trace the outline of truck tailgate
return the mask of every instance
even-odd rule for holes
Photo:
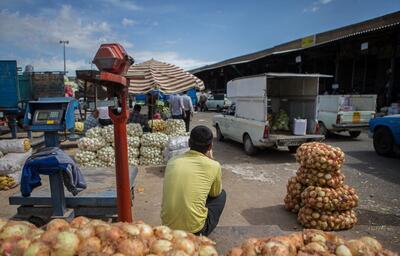
[[[352,124],[356,125],[363,124],[368,125],[369,122],[375,113],[375,111],[341,111],[338,113],[340,116],[340,124],[346,125],[347,124]]]
[[[307,142],[320,141],[324,140],[324,135],[314,134],[305,135],[299,136],[299,135],[279,134],[270,134],[270,140],[274,140],[276,141],[276,145],[281,146],[297,146],[302,144],[303,143]]]

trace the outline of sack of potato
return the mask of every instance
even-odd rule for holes
[[[14,174],[4,175],[0,175],[0,191],[3,190],[7,190],[11,189],[15,187],[19,184],[20,176],[19,172]]]
[[[354,210],[338,211],[323,211],[314,209],[304,206],[299,211],[298,216],[298,220],[304,227],[318,229],[327,231],[338,230],[344,230],[352,228],[357,222],[357,218]]]
[[[161,119],[156,119],[152,120],[149,120],[148,123],[149,128],[153,131],[151,132],[165,132],[167,126],[165,121]]]
[[[303,204],[311,208],[319,210],[328,211],[340,211],[349,210],[357,207],[359,199],[354,189],[346,185],[335,189],[331,188],[326,188],[320,187],[310,186],[305,189],[301,195],[301,199]]]
[[[285,206],[286,209],[291,211],[295,213],[297,213],[302,206],[301,195],[304,190],[306,187],[299,182],[297,177],[291,177],[288,182],[287,187],[287,195],[286,195],[284,200]]]
[[[288,235],[271,237],[255,238],[250,238],[244,241],[241,246],[232,248],[227,254],[227,256],[259,256],[263,255],[286,256],[290,255],[295,256],[321,255],[340,256],[352,256],[371,255],[392,256],[399,255],[388,250],[384,249],[380,242],[373,238],[365,236],[358,239],[346,240],[336,234],[313,229],[305,229],[301,232],[292,233]]]
[[[299,182],[306,186],[316,186],[336,188],[343,185],[344,180],[345,176],[338,170],[330,173],[323,172],[317,169],[315,169],[300,167],[296,174],[298,178]]]
[[[344,153],[341,149],[337,147],[333,147],[327,144],[318,142],[303,143],[297,150],[295,155],[296,159],[300,164],[301,166],[313,169],[321,170],[319,171],[323,172],[330,172],[335,171],[340,169],[344,161]]]
[[[3,140],[0,140],[0,150],[3,154],[14,153],[24,153],[30,150],[31,148],[31,144],[29,139],[7,139]]]

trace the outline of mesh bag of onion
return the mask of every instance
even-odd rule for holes
[[[285,207],[286,209],[291,211],[295,213],[297,213],[302,206],[301,195],[301,194],[304,190],[306,187],[299,182],[297,177],[295,176],[289,179],[287,186],[287,194],[284,199]]]
[[[325,172],[330,172],[335,171],[340,169],[344,161],[344,152],[340,148],[331,146],[323,143],[317,142],[303,143],[297,150],[295,156],[297,161],[304,167],[315,169]]]
[[[344,230],[352,228],[356,224],[357,220],[356,214],[354,210],[338,211],[325,211],[317,210],[304,206],[299,211],[298,216],[298,220],[304,227],[308,228],[312,228],[319,229],[327,231],[336,230]]]
[[[314,209],[326,211],[340,211],[349,210],[357,207],[359,198],[356,194],[355,189],[345,185],[336,189],[332,188],[324,188],[320,187],[310,186],[305,189],[301,195],[302,203],[306,206]]]
[[[165,226],[152,227],[142,222],[132,223],[109,223],[99,220],[82,217],[77,217],[69,223],[61,219],[55,219],[48,223],[45,229],[40,229],[27,222],[21,221],[7,221],[0,219],[0,255],[118,255],[132,255],[136,256],[145,255],[182,255],[217,256],[218,254],[214,246],[215,242],[205,237],[199,237],[181,230],[172,230]]]
[[[393,256],[398,254],[385,249],[376,239],[366,236],[362,237],[358,239],[346,240],[336,234],[313,229],[305,229],[301,232],[298,232],[283,236],[256,238],[250,238],[244,241],[240,246],[232,248],[227,254],[227,256],[252,256],[265,255],[284,256],[293,255],[304,256],[315,255],[348,256],[371,255]]]
[[[328,173],[320,171],[320,170],[302,167],[300,167],[296,174],[298,178],[299,182],[300,182],[304,185],[309,186],[325,186],[329,187],[336,188],[342,185],[344,181],[345,176],[339,170],[332,172]]]

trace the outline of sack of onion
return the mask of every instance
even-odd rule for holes
[[[133,255],[137,256],[154,254],[155,255],[180,255],[217,256],[218,254],[214,247],[215,243],[209,239],[204,237],[199,237],[181,230],[172,230],[165,226],[152,227],[142,222],[132,223],[109,223],[99,220],[91,220],[84,217],[77,217],[69,223],[64,220],[59,219],[55,219],[48,223],[45,229],[40,229],[27,222],[7,221],[0,219],[0,255],[58,255]]]
[[[160,156],[162,151],[161,150],[161,149],[157,147],[143,146],[140,149],[140,156],[144,157],[145,158],[156,158]]]
[[[358,197],[354,189],[346,185],[335,189],[331,188],[326,188],[320,187],[310,186],[305,189],[301,195],[302,202],[306,206],[314,209],[326,211],[340,211],[349,210],[357,207],[358,203]]]
[[[78,150],[78,151],[74,157],[77,163],[81,164],[82,165],[91,161],[95,159],[97,155],[96,154],[95,152],[83,150]]]
[[[309,186],[316,186],[336,188],[343,185],[344,180],[345,176],[339,170],[332,172],[328,173],[315,169],[300,167],[296,174],[298,178],[299,182],[300,182],[304,185]]]
[[[92,128],[86,131],[85,136],[89,138],[101,138],[102,136],[102,128],[100,127],[95,127],[93,128]]]
[[[139,165],[151,166],[152,165],[162,165],[164,164],[164,160],[162,156],[160,155],[158,156],[149,158],[149,157],[140,156],[139,161]]]
[[[165,133],[173,137],[178,136],[185,136],[186,134],[186,130],[184,121],[181,119],[169,119],[168,121],[167,119]]]
[[[165,132],[167,126],[165,121],[161,119],[156,119],[152,120],[149,120],[148,123],[149,128],[153,131],[151,132]]]
[[[309,143],[304,143],[298,148],[295,156],[297,161],[304,167],[320,170],[322,172],[332,172],[340,169],[344,161],[344,154],[342,150],[337,147],[333,147],[324,143],[316,142],[311,142]]]
[[[299,182],[297,177],[295,176],[290,178],[287,185],[287,194],[284,199],[285,207],[286,209],[291,211],[295,213],[299,211],[299,210],[303,205],[301,199],[301,195],[304,190],[306,187]]]
[[[103,147],[108,143],[101,137],[97,138],[82,137],[84,138],[79,139],[78,142],[78,148],[84,151],[90,151],[94,152]]]
[[[144,134],[141,138],[141,146],[152,147],[156,147],[162,149],[165,147],[168,141],[168,137],[166,134],[158,132],[154,133],[148,133]]]
[[[136,137],[141,137],[143,134],[143,130],[140,124],[136,123],[129,123],[127,126],[127,132],[129,136]]]
[[[298,220],[304,227],[317,229],[329,231],[334,230],[344,230],[352,228],[356,224],[357,220],[356,214],[354,210],[338,211],[325,211],[317,210],[304,206],[299,211],[298,216]]]
[[[114,141],[114,125],[107,125],[109,126],[104,126],[102,129],[102,135],[104,139],[105,140],[109,143],[113,143]]]
[[[101,161],[106,162],[104,163],[108,163],[112,166],[115,161],[115,152],[114,148],[110,146],[108,146],[101,148],[97,153],[97,158]]]
[[[335,234],[313,229],[305,229],[301,232],[297,232],[282,236],[255,238],[250,238],[244,241],[241,246],[232,248],[228,253],[227,256],[259,256],[263,255],[286,256],[291,255],[306,256],[310,255],[353,256],[376,255],[389,256],[393,256],[398,254],[385,249],[376,239],[365,236],[358,239],[346,240]]]

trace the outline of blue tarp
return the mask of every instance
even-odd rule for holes
[[[159,99],[163,101],[168,101],[169,99],[170,94],[165,94],[161,92],[158,90],[154,90],[150,92],[151,94],[155,95],[159,94],[160,95]],[[188,95],[191,97],[193,105],[197,105],[197,99],[196,90],[197,89],[193,88],[188,91]],[[145,94],[137,94],[139,95],[135,95],[135,100],[138,102],[147,102],[147,95]]]

